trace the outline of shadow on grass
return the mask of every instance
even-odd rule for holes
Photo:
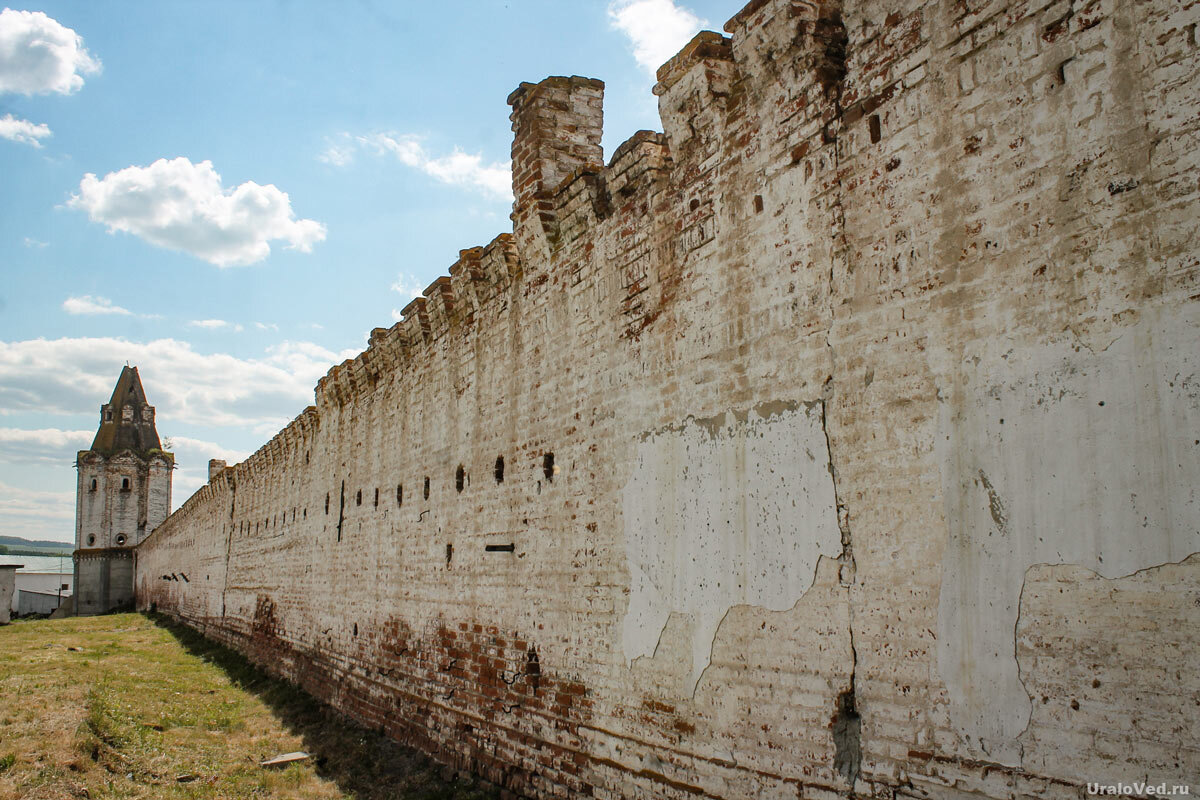
[[[191,654],[207,661],[223,671],[234,686],[261,699],[290,732],[303,738],[305,752],[312,753],[318,775],[335,782],[343,792],[360,800],[481,800],[498,797],[498,789],[482,780],[461,774],[448,780],[443,775],[443,768],[418,751],[401,745],[381,734],[364,728],[287,682],[268,675],[240,653],[207,639],[197,631],[164,615],[149,612],[146,617],[169,633]]]

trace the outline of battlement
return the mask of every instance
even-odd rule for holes
[[[823,20],[838,19],[838,7],[771,0],[750,4],[725,25],[733,38],[710,31],[700,32],[658,71],[656,86],[664,132],[638,131],[618,147],[606,166],[601,148],[604,82],[580,76],[547,78],[537,83],[523,83],[508,96],[513,130],[513,233],[503,233],[486,246],[464,249],[449,270],[403,308],[400,321],[387,330],[375,329],[365,352],[331,369],[316,389],[317,405],[344,404],[372,388],[390,371],[405,368],[415,350],[427,348],[461,325],[471,326],[531,264],[536,274],[555,262],[572,262],[570,255],[555,255],[575,241],[588,241],[616,209],[649,208],[673,171],[686,182],[710,168],[712,159],[727,146],[726,119],[739,111],[729,106],[735,86],[768,82],[751,69],[764,57],[779,60],[781,52],[813,53],[798,60],[807,73],[796,82],[811,89],[792,104],[820,109],[830,75],[830,33]],[[831,143],[822,129],[833,113],[813,110],[798,142],[789,142],[779,157],[792,166]],[[688,215],[675,250],[689,250],[712,239],[711,203],[702,199],[700,212]],[[614,270],[611,280],[629,285],[619,263],[601,261],[598,268]]]
[[[566,176],[582,165],[603,163],[601,145],[604,83],[598,80],[575,76],[547,78],[538,83],[524,83],[508,96],[514,135],[512,150],[514,214],[554,192]]]
[[[675,56],[657,70],[656,77],[658,82],[654,88],[654,94],[662,96],[674,86],[689,72],[697,66],[710,67],[717,62],[734,60],[731,45],[731,39],[712,31],[701,31]]]

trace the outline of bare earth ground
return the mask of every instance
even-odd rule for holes
[[[495,798],[494,788],[448,772],[421,755],[359,727],[284,682],[267,677],[238,654],[205,640],[192,630],[144,615],[125,614],[100,617],[16,622],[0,628],[0,798],[28,800],[71,798],[382,798]],[[258,762],[300,749],[314,755],[310,761],[266,770]]]

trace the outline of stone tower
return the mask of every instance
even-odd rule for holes
[[[89,450],[79,451],[76,464],[78,470],[75,565],[75,610],[80,616],[97,614],[133,605],[133,548],[165,520],[170,512],[173,454],[162,450],[155,424],[155,409],[148,404],[136,367],[124,367],[109,402],[102,406],[99,430]]]

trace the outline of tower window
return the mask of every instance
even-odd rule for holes
[[[456,491],[460,493],[463,491],[465,483],[465,470],[464,466],[460,464],[456,469],[455,480]]]
[[[115,537],[115,542],[117,546],[125,546],[127,539],[125,533],[120,533]]]
[[[361,506],[362,502],[362,491],[358,489],[356,496],[356,505]]]
[[[494,473],[495,480],[497,484],[503,483],[504,479],[504,474],[505,464],[503,456],[498,456],[495,462]]]
[[[429,500],[430,490],[430,480],[427,475],[424,479],[423,496],[425,500]]]
[[[378,508],[379,502],[379,489],[375,487],[374,494],[374,507]]]
[[[396,490],[396,500],[398,506],[402,506],[403,500],[403,485],[398,483]]]
[[[548,452],[544,454],[543,461],[543,470],[546,480],[552,482],[555,473],[554,458],[553,452]]]
[[[94,534],[89,534],[87,538],[87,542],[88,546],[94,546],[96,538]]]
[[[90,488],[89,490],[93,492],[97,491],[98,485],[97,479],[93,478],[90,483]]]
[[[122,479],[121,491],[130,491],[130,481],[127,477]]]
[[[113,417],[113,412],[111,408],[104,408],[104,421],[112,421]]]

